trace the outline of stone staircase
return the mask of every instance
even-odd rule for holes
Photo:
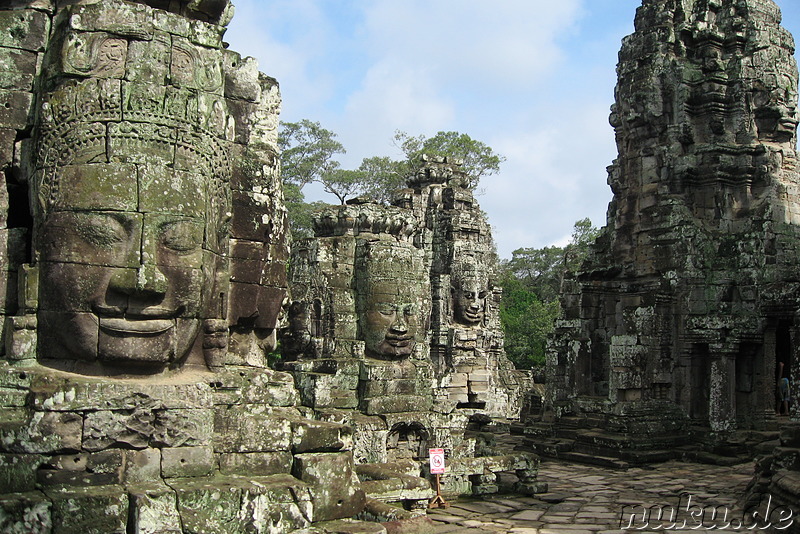
[[[749,461],[756,455],[769,451],[777,438],[777,431],[738,431],[722,436],[713,434],[706,427],[692,426],[679,435],[638,435],[609,429],[609,424],[601,414],[587,414],[564,416],[556,424],[535,418],[528,419],[526,423],[513,424],[510,431],[518,436],[518,449],[533,452],[541,456],[612,468],[624,469],[631,465],[640,465],[678,459],[701,463],[729,466]]]

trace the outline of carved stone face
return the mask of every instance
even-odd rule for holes
[[[59,197],[40,225],[38,239],[40,258],[40,342],[45,359],[98,360],[104,363],[125,364],[161,368],[187,355],[198,336],[201,320],[206,317],[215,264],[213,255],[204,246],[206,235],[206,201],[202,176],[163,167],[147,169],[128,164],[76,164],[58,169]]]
[[[386,359],[399,359],[411,355],[422,329],[422,315],[419,302],[407,281],[385,279],[374,281],[368,284],[368,293],[365,297],[366,306],[362,323],[362,334],[367,352],[370,356]]]
[[[454,317],[457,322],[467,325],[477,325],[483,321],[487,291],[484,284],[481,284],[477,278],[467,278],[460,281],[457,287],[453,288],[453,297]]]

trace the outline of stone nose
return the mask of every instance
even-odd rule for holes
[[[408,331],[408,327],[407,320],[403,311],[398,309],[395,320],[390,327],[391,331],[398,333],[404,333]]]
[[[153,293],[162,294],[166,293],[167,287],[167,277],[160,271],[156,265],[146,263],[140,265],[137,270],[137,274],[135,288],[137,292],[144,293]]]
[[[141,264],[138,268],[134,269],[127,268],[115,270],[109,281],[108,289],[113,293],[127,296],[138,295],[162,296],[166,293],[168,285],[168,281],[165,275],[160,271],[156,265],[148,264]]]

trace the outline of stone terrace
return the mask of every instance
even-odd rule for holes
[[[637,519],[642,517],[641,506],[663,506],[668,517],[670,506],[677,506],[681,493],[686,492],[692,495],[691,507],[716,507],[721,512],[725,506],[733,512],[734,527],[743,510],[738,501],[752,477],[753,463],[727,467],[673,461],[652,466],[618,470],[568,463],[555,460],[544,460],[540,466],[539,479],[549,484],[549,492],[535,497],[493,496],[481,500],[465,499],[454,501],[449,508],[432,510],[429,515],[436,526],[429,532],[436,534],[463,532],[495,532],[522,534],[602,534],[659,531],[639,529],[645,525],[636,521],[628,531],[619,529],[622,509],[632,512],[638,509]],[[692,525],[690,516],[685,512],[687,501],[685,496],[680,508],[685,511],[678,519]],[[716,532],[747,532],[744,528],[716,528]],[[653,515],[649,525],[654,528],[658,523]],[[699,532],[688,529],[671,532]],[[626,514],[626,527],[630,515]]]

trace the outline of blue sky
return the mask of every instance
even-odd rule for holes
[[[314,120],[336,133],[348,152],[339,159],[345,168],[356,168],[363,158],[377,155],[402,156],[391,141],[395,130],[430,136],[439,131],[456,130],[483,142],[507,158],[499,174],[483,178],[479,200],[492,225],[500,256],[509,259],[514,249],[567,243],[574,222],[588,216],[597,227],[605,224],[606,207],[611,198],[605,170],[617,154],[608,118],[616,79],[615,68],[621,38],[632,32],[635,11],[642,0],[424,0],[235,0],[236,14],[225,37],[233,50],[258,59],[260,71],[279,79],[283,100],[282,121]],[[800,1],[776,0],[784,15],[784,25],[800,39]],[[308,188],[306,197],[336,203],[336,198]]]

